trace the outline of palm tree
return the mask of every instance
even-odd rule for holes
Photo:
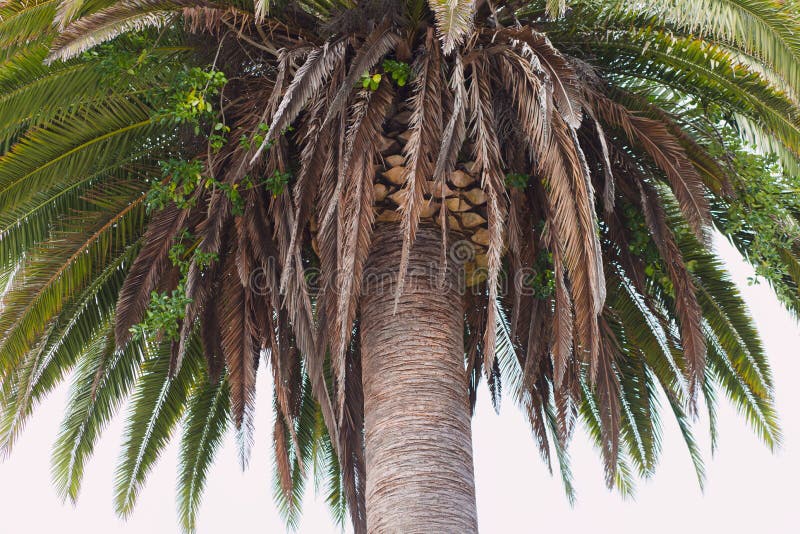
[[[726,394],[770,448],[780,443],[768,363],[746,307],[709,245],[712,232],[722,232],[758,270],[789,310],[800,310],[800,206],[793,193],[800,154],[800,23],[794,3],[759,0],[668,1],[642,4],[594,0],[521,3],[452,0],[191,2],[184,0],[8,0],[0,4],[0,250],[0,368],[3,447],[9,451],[40,399],[71,374],[71,397],[53,456],[54,482],[64,498],[77,499],[84,467],[106,422],[129,399],[128,429],[116,477],[116,511],[127,516],[162,448],[181,427],[179,503],[183,528],[191,532],[209,464],[229,424],[237,431],[244,466],[252,434],[255,379],[260,359],[268,360],[274,385],[276,494],[290,525],[295,523],[308,470],[322,472],[336,517],[348,514],[356,532],[477,531],[469,417],[483,376],[497,404],[502,387],[524,409],[545,463],[554,454],[568,494],[573,495],[566,447],[580,419],[601,452],[608,485],[629,493],[635,476],[651,476],[660,451],[659,399],[665,399],[683,434],[702,484],[703,466],[690,423],[703,403],[713,418],[718,392]]]

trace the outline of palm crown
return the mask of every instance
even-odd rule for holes
[[[341,519],[347,508],[356,531],[365,528],[361,303],[374,231],[385,227],[403,237],[395,295],[409,282],[409,257],[420,231],[439,233],[440,265],[462,261],[452,251],[467,243],[463,351],[471,400],[483,376],[497,401],[502,386],[523,407],[546,463],[554,450],[569,495],[572,491],[566,446],[579,417],[601,449],[608,484],[630,492],[633,476],[653,473],[660,447],[659,395],[677,419],[702,482],[702,461],[690,427],[701,397],[712,414],[718,389],[728,395],[770,448],[779,442],[768,363],[741,298],[708,246],[713,232],[720,231],[754,264],[789,310],[800,310],[795,172],[800,154],[800,27],[791,2],[720,0],[636,4],[596,1],[530,3],[441,1],[190,2],[183,0],[11,0],[0,6],[0,278],[5,288],[0,308],[3,445],[9,450],[38,401],[71,373],[71,397],[53,457],[55,483],[65,498],[76,499],[84,466],[104,425],[127,398],[131,399],[127,437],[117,473],[116,509],[126,516],[158,454],[179,426],[182,435],[179,498],[183,526],[192,530],[206,470],[229,423],[237,430],[246,463],[259,358],[268,358],[274,382],[277,495],[290,523],[296,518],[305,475],[312,464],[329,474],[330,501]]]

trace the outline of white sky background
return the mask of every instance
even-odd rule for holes
[[[705,495],[698,488],[691,462],[673,419],[664,411],[664,451],[654,479],[639,483],[635,500],[625,500],[604,487],[601,460],[582,432],[577,433],[570,449],[579,502],[571,509],[558,479],[547,474],[520,411],[507,398],[500,417],[491,408],[485,386],[479,394],[479,407],[473,423],[479,522],[481,533],[590,532],[594,534],[685,533],[800,533],[800,517],[797,484],[800,477],[800,363],[800,328],[779,305],[766,285],[747,286],[746,279],[752,273],[727,243],[717,240],[717,246],[728,263],[757,323],[773,368],[784,439],[782,450],[772,455],[725,399],[719,401],[719,449],[712,459],[706,429],[697,432],[706,458],[707,480]],[[122,417],[115,418],[90,461],[77,508],[60,502],[49,480],[50,450],[56,436],[66,397],[66,387],[59,388],[41,405],[9,459],[0,464],[0,534],[47,533],[169,534],[179,532],[175,501],[178,439],[165,451],[142,492],[135,512],[126,523],[115,517],[112,504],[112,479],[121,442]],[[239,470],[236,448],[230,432],[212,467],[199,519],[199,534],[230,532],[283,532],[283,526],[271,498],[271,408],[264,368],[259,375],[259,402],[256,417],[256,442],[248,472]],[[316,500],[309,491],[300,530],[302,534],[337,533],[322,499]]]

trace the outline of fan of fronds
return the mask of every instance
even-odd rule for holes
[[[72,392],[53,461],[55,483],[64,498],[76,499],[84,467],[104,425],[128,401],[129,425],[116,479],[115,508],[127,516],[160,452],[177,430],[182,434],[178,502],[183,527],[192,531],[208,467],[228,426],[236,431],[244,465],[251,445],[257,369],[264,358],[274,381],[276,491],[289,524],[296,522],[306,477],[312,470],[328,484],[329,499],[340,521],[347,512],[357,532],[364,532],[363,400],[358,329],[362,277],[375,223],[375,167],[391,155],[404,161],[396,227],[405,240],[401,274],[420,224],[433,224],[425,210],[430,194],[444,190],[454,169],[469,169],[486,198],[486,273],[466,298],[464,355],[470,381],[463,392],[473,400],[484,376],[496,402],[504,390],[524,409],[545,462],[554,455],[569,495],[573,495],[566,446],[581,420],[601,451],[608,485],[630,493],[635,475],[652,475],[661,449],[660,403],[676,417],[702,484],[703,464],[691,425],[702,403],[712,412],[718,392],[727,395],[770,448],[780,443],[769,366],[744,302],[707,245],[713,232],[721,231],[755,264],[764,264],[767,247],[753,248],[764,220],[780,221],[765,275],[789,309],[800,310],[799,207],[791,195],[778,194],[766,204],[748,195],[743,169],[771,184],[792,183],[778,174],[797,165],[800,150],[797,17],[788,4],[709,0],[686,12],[677,1],[633,9],[610,2],[507,3],[306,1],[281,5],[145,0],[115,2],[5,2],[0,9],[0,280],[10,279],[0,302],[0,365],[3,447],[9,450],[39,400],[71,374]],[[171,89],[191,67],[224,71],[229,82],[203,104],[204,118],[191,127],[179,121]],[[730,132],[750,134],[779,155],[783,166],[758,164]],[[406,146],[387,149],[384,136],[397,115],[407,114]],[[443,201],[439,214],[444,256],[455,233]],[[155,163],[176,160],[193,165],[190,182],[173,167],[160,174]]]

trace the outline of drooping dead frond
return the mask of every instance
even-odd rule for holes
[[[150,302],[151,292],[155,290],[162,276],[170,266],[169,252],[174,237],[180,230],[189,213],[172,205],[156,214],[150,222],[144,237],[145,245],[136,258],[121,290],[116,310],[115,337],[118,349],[124,347],[131,338],[131,328],[142,321]]]
[[[188,302],[186,306],[179,336],[176,354],[170,370],[174,373],[180,368],[182,361],[190,342],[191,335],[195,328],[195,323],[199,317],[202,329],[212,329],[214,332],[200,332],[206,351],[207,366],[210,378],[217,378],[224,365],[223,354],[219,339],[219,330],[217,313],[214,305],[219,293],[219,277],[222,263],[227,255],[226,251],[217,249],[214,253],[219,257],[214,261],[203,272],[194,259],[190,264],[185,289]]]
[[[387,87],[380,87],[374,94],[361,93],[353,111],[354,116],[348,126],[343,112],[325,130],[332,147],[320,150],[319,165],[316,188],[317,252],[322,269],[317,284],[316,305],[317,333],[315,350],[305,357],[314,395],[318,401],[342,470],[343,487],[355,532],[360,534],[366,531],[364,505],[363,434],[355,429],[361,429],[363,398],[360,394],[360,376],[353,367],[358,336],[350,343],[354,325],[351,317],[348,328],[341,328],[339,309],[341,280],[339,275],[342,263],[347,260],[341,253],[346,232],[350,241],[354,240],[359,258],[349,258],[355,269],[369,244],[363,245],[364,232],[372,221],[372,163],[374,159],[375,128],[379,128],[386,111],[381,103],[387,95],[377,95],[377,100],[371,104],[377,93],[387,91]],[[342,409],[335,415],[323,369],[329,349],[333,356],[334,392]],[[345,309],[357,300],[361,281],[359,272],[357,280],[351,272],[350,292]],[[335,81],[328,94],[331,99],[344,77],[344,69],[340,65],[333,77]],[[353,208],[349,213],[339,213],[346,193]],[[340,337],[344,337],[345,355],[338,359],[334,351],[341,346]],[[295,283],[304,283],[301,271],[297,270],[299,279]],[[349,161],[347,175],[344,171],[345,158]],[[344,361],[343,370],[336,363]]]
[[[246,225],[251,244],[257,242],[260,277],[259,288],[252,288],[257,292],[256,321],[260,326],[262,350],[268,350],[273,375],[275,395],[279,412],[284,419],[295,449],[295,461],[299,469],[303,472],[302,446],[293,422],[298,414],[303,377],[300,355],[304,357],[308,374],[312,381],[312,394],[321,408],[322,414],[331,436],[338,440],[333,411],[322,371],[322,356],[316,342],[310,299],[302,272],[298,270],[288,280],[289,295],[281,302],[279,286],[280,273],[273,259],[285,261],[290,255],[291,230],[294,224],[294,215],[289,192],[285,191],[272,199],[271,210],[267,211],[263,198],[256,192],[251,191],[252,202],[248,206],[252,211],[245,210],[244,217],[249,221]],[[270,153],[268,169],[286,172],[285,163],[286,157],[284,143],[280,142]],[[340,448],[337,441],[333,447]],[[300,263],[299,256],[294,262]],[[273,225],[267,223],[271,218]]]
[[[504,228],[506,216],[508,210],[505,195],[505,176],[499,143],[495,129],[490,84],[488,72],[488,60],[482,57],[473,62],[469,90],[469,109],[472,133],[475,143],[475,160],[481,180],[481,185],[488,195],[488,227],[490,236],[487,254],[488,260],[488,284],[489,294],[484,345],[484,372],[488,375],[494,366],[494,352],[496,337],[496,304],[498,293],[498,282],[504,243]]]
[[[447,206],[445,200],[445,181],[450,172],[454,169],[467,133],[466,122],[466,109],[468,97],[465,81],[463,61],[460,56],[456,56],[453,65],[449,82],[449,87],[452,94],[452,107],[449,111],[450,116],[442,134],[441,146],[436,161],[433,176],[435,186],[441,193],[441,205],[439,213],[439,225],[442,229],[442,259],[443,269],[446,269],[448,243],[447,238]]]
[[[549,326],[552,315],[549,308],[549,302],[536,300],[532,304],[529,331],[531,335],[523,364],[522,386],[520,391],[521,403],[524,407],[540,452],[550,471],[552,471],[552,464],[550,456],[550,446],[545,419],[545,412],[551,400],[550,389],[548,382],[552,367],[547,351],[548,347],[547,339],[551,331]]]
[[[620,354],[621,349],[614,333],[605,316],[600,317],[600,352],[598,358],[596,376],[594,380],[594,385],[596,392],[596,409],[600,425],[601,450],[604,461],[606,483],[609,488],[613,487],[617,473],[619,450],[619,441],[621,418],[620,385],[616,361]]]
[[[348,507],[355,534],[366,534],[366,472],[363,427],[364,429],[364,398],[361,359],[361,351],[359,343],[354,342],[349,352],[345,373],[345,397],[344,415],[341,419],[339,430],[340,441],[338,448],[343,470],[343,480]],[[355,332],[354,339],[359,339],[359,333]]]
[[[465,350],[467,385],[471,409],[473,413],[477,402],[477,391],[481,381],[483,364],[483,342],[485,330],[486,312],[488,308],[488,303],[485,293],[476,294],[468,293],[465,320]]]
[[[579,338],[583,354],[591,362],[595,362],[598,354],[597,317],[605,300],[605,283],[599,241],[597,235],[593,192],[587,176],[579,145],[569,133],[568,128],[559,115],[553,115],[552,132],[549,145],[543,148],[539,154],[538,173],[544,180],[549,204],[548,212],[562,248],[563,258],[569,277]]]
[[[252,21],[252,16],[249,12],[230,6],[195,5],[191,7],[184,7],[181,11],[185,27],[192,33],[207,33],[213,35],[218,35],[223,29],[227,29],[232,25],[236,27],[244,27],[248,23]],[[268,47],[266,42],[260,46],[262,50]],[[241,34],[243,40],[248,38]]]
[[[596,318],[602,308],[605,297],[605,287],[594,205],[594,193],[583,153],[574,132],[561,113],[552,113],[549,108],[555,100],[553,84],[541,82],[535,70],[537,63],[508,50],[497,58],[503,79],[520,96],[514,103],[533,160],[537,162],[535,172],[544,182],[548,205],[548,216],[562,248],[563,260],[569,275],[580,341],[592,360],[597,353]],[[543,52],[542,56],[555,77],[567,79],[575,75],[566,63],[556,69],[556,58]],[[528,45],[547,52],[551,46],[547,43],[524,36]],[[579,100],[562,84],[562,99],[579,104]],[[579,113],[573,118],[579,123]],[[569,74],[558,74],[562,69]],[[529,57],[539,58],[538,54]]]
[[[257,160],[265,148],[269,146],[293,121],[312,97],[330,77],[337,64],[341,61],[346,48],[344,39],[311,49],[302,66],[297,70],[280,103],[272,116],[269,131],[251,159],[251,163]],[[276,92],[280,86],[276,83]]]
[[[389,82],[384,80],[376,91],[363,90],[354,106],[352,123],[348,127],[343,166],[342,209],[340,213],[340,229],[342,237],[339,254],[337,278],[338,303],[337,308],[337,332],[332,339],[336,340],[333,352],[334,372],[338,387],[338,406],[340,417],[343,413],[345,397],[344,393],[347,349],[350,343],[353,323],[361,290],[363,270],[369,252],[372,234],[374,194],[372,183],[374,175],[374,162],[377,156],[377,142],[394,93]]]
[[[513,187],[509,194],[509,207],[507,231],[507,243],[510,262],[509,278],[511,282],[510,289],[511,293],[510,330],[510,336],[512,340],[517,339],[521,304],[525,282],[521,273],[523,263],[528,266],[533,263],[533,250],[535,242],[532,235],[529,217],[531,210],[525,204],[525,193]]]
[[[594,109],[595,115],[612,127],[622,129],[630,141],[641,146],[665,174],[676,197],[683,213],[697,237],[705,243],[708,238],[708,229],[711,219],[708,201],[705,195],[706,189],[702,179],[688,157],[679,142],[667,129],[663,123],[652,119],[632,115],[627,109],[597,92],[590,89],[587,93],[587,100]]]
[[[403,195],[401,203],[403,243],[395,302],[397,303],[403,291],[409,256],[415,238],[421,210],[423,206],[426,181],[435,174],[435,149],[441,141],[441,97],[442,85],[440,52],[436,46],[432,46],[433,32],[429,30],[426,39],[426,44],[415,63],[414,94],[411,101],[412,111],[409,128],[411,135],[404,149],[407,164],[404,175]]]
[[[461,58],[457,56],[454,61],[449,82],[449,86],[453,97],[453,103],[450,117],[444,130],[433,176],[436,181],[444,180],[447,174],[453,170],[466,135],[466,108],[468,97],[465,83],[464,68]]]
[[[273,435],[273,441],[275,464],[278,474],[278,478],[280,485],[280,489],[283,493],[285,499],[291,503],[293,500],[293,487],[294,483],[292,475],[292,467],[289,452],[289,446],[287,436],[287,426],[284,420],[277,414],[274,418]]]
[[[327,111],[323,124],[327,125],[342,108],[351,94],[359,79],[365,72],[369,72],[377,64],[389,53],[393,50],[399,40],[399,36],[394,30],[391,23],[387,20],[373,30],[359,47],[355,57],[351,62],[348,73],[332,101],[327,104]]]
[[[503,35],[507,38],[522,57],[531,62],[531,69],[544,73],[544,83],[551,87],[554,103],[568,125],[574,129],[579,128],[582,121],[582,104],[581,83],[576,72],[561,53],[554,47],[546,36],[529,28],[503,30]]]
[[[293,188],[294,212],[294,221],[292,226],[287,254],[283,261],[283,268],[281,276],[281,292],[285,294],[287,286],[296,270],[300,269],[300,257],[301,235],[313,213],[313,203],[317,193],[318,183],[322,174],[325,161],[331,149],[331,140],[330,135],[324,135],[331,130],[322,125],[324,106],[326,99],[319,97],[309,111],[309,116],[299,134],[304,140],[299,160],[300,168]],[[288,297],[293,299],[293,293],[289,293]]]
[[[514,95],[513,104],[518,120],[518,125],[529,151],[538,146],[544,146],[549,142],[550,130],[550,123],[552,119],[553,105],[552,91],[546,89],[538,74],[536,61],[524,58],[516,52],[509,48],[494,57],[504,87],[508,88],[509,92]]]
[[[338,240],[338,217],[327,213],[336,213],[340,201],[338,189],[340,174],[338,161],[343,157],[346,126],[344,114],[340,114],[340,118],[331,124],[330,131],[333,146],[328,150],[323,162],[321,173],[319,177],[315,215],[318,222],[317,237],[317,253],[321,267],[316,298],[316,317],[301,310],[297,314],[301,321],[308,320],[312,329],[316,318],[315,345],[312,352],[306,353],[305,348],[301,347],[306,356],[312,386],[315,395],[319,400],[328,429],[332,432],[332,440],[336,445],[340,442],[338,431],[338,422],[329,393],[324,371],[325,360],[330,347],[336,345],[335,336],[339,331],[336,324],[338,299],[337,287],[338,281],[337,276],[339,255]],[[337,68],[332,79],[334,84],[341,81],[345,75],[343,68]]]
[[[548,299],[538,304],[538,310],[534,316],[541,322],[535,331],[533,323],[529,332],[528,357],[544,350],[549,352],[550,371],[549,376],[552,386],[557,423],[555,425],[556,438],[561,446],[566,446],[572,434],[576,417],[576,408],[579,398],[576,386],[579,382],[580,364],[576,357],[573,304],[567,284],[568,271],[564,264],[563,255],[563,247],[556,225],[550,223],[541,239],[545,242],[541,246],[546,246],[552,256],[554,283],[552,301]],[[541,336],[545,337],[545,341],[534,339]]]
[[[655,243],[664,262],[675,292],[675,306],[680,326],[681,342],[686,362],[686,376],[689,387],[690,408],[694,407],[704,376],[706,353],[706,346],[702,323],[703,319],[702,311],[697,298],[695,285],[691,274],[687,269],[673,233],[666,220],[666,216],[655,191],[650,184],[639,180],[637,184],[640,194],[641,207]]]
[[[608,213],[612,212],[614,208],[615,186],[615,179],[612,170],[609,147],[605,132],[600,123],[590,114],[592,123],[594,124],[597,139],[600,149],[600,162],[602,166],[604,178],[602,199],[605,212]]]
[[[685,130],[677,117],[672,115],[650,102],[646,96],[615,89],[610,92],[611,97],[634,114],[640,114],[661,122],[680,144],[698,172],[704,177],[704,182],[710,191],[723,197],[729,197],[733,195],[730,172],[726,167],[725,161],[714,157]]]
[[[217,306],[213,304],[208,304],[202,307],[199,318],[200,330],[209,378],[215,382],[220,379],[225,368],[225,358],[221,340],[220,324]],[[218,296],[219,284],[217,277],[214,277],[214,284],[208,300],[213,303]],[[179,347],[179,354],[185,354],[185,341],[181,340],[184,345]],[[174,367],[179,368],[179,364]]]
[[[254,403],[255,399],[256,372],[259,355],[259,350],[252,337],[253,329],[251,317],[252,294],[240,285],[233,254],[229,255],[222,272],[221,289],[217,303],[217,315],[220,323],[221,343],[225,359],[230,387],[232,416],[237,430],[242,466],[246,466],[252,441]]]
[[[557,245],[553,250],[555,285],[555,309],[553,325],[552,351],[553,359],[553,383],[556,390],[562,389],[572,356],[573,344],[573,318],[571,301],[564,278],[564,268]]]

